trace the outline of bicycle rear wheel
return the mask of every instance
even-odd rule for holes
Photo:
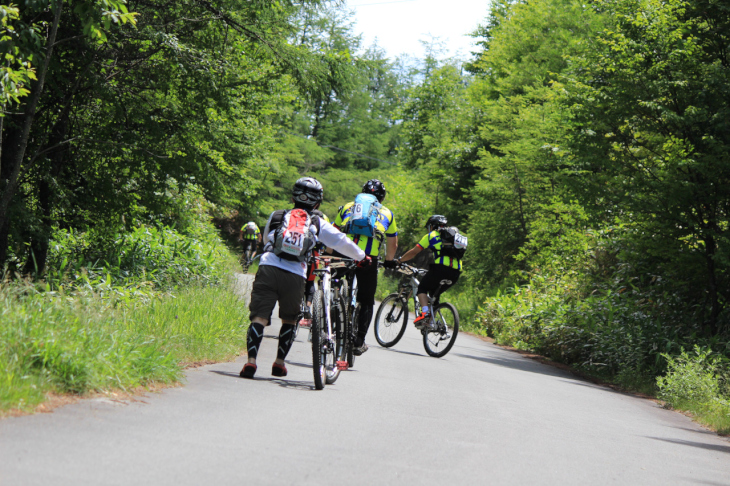
[[[459,328],[459,317],[458,312],[452,304],[446,303],[442,303],[435,308],[433,315],[435,326],[433,330],[422,330],[424,347],[426,352],[431,356],[436,357],[441,357],[447,354],[455,343]]]
[[[396,344],[402,337],[407,326],[408,316],[408,305],[407,301],[401,298],[400,294],[395,293],[389,295],[383,300],[378,309],[376,314],[374,326],[374,332],[376,339],[381,346],[388,348]]]
[[[332,363],[333,367],[330,367],[330,363],[327,359],[326,374],[326,384],[333,384],[339,376],[340,370],[337,366],[337,361],[346,361],[346,339],[345,328],[346,316],[344,303],[341,298],[332,302],[331,316],[335,337],[335,351],[332,357]]]
[[[326,383],[325,360],[323,351],[324,341],[323,337],[324,321],[323,295],[321,290],[316,290],[313,302],[311,331],[312,337],[312,363],[315,388],[319,390],[323,389]]]
[[[352,312],[351,318],[349,320],[348,338],[347,351],[346,355],[347,355],[348,366],[353,367],[355,363],[354,346],[358,324],[361,306],[357,303]]]

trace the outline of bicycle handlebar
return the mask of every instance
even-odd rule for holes
[[[310,259],[310,263],[325,263],[325,265],[331,268],[353,268],[357,266],[358,262],[352,259],[339,257],[327,256],[315,256]]]
[[[395,270],[406,275],[415,275],[413,274],[422,275],[428,272],[427,270],[418,268],[399,261]]]

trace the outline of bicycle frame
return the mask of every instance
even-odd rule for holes
[[[401,264],[403,268],[407,269],[410,273],[405,275],[409,277],[408,281],[400,284],[399,294],[407,301],[408,297],[412,297],[414,308],[414,313],[417,317],[421,311],[421,306],[417,296],[417,292],[420,281],[417,277],[426,271],[405,264]],[[427,293],[427,296],[429,303],[431,309],[435,309],[440,303],[440,292],[442,285],[439,285],[437,289],[433,292],[433,296]]]
[[[315,261],[324,263],[324,269],[315,269],[314,273],[319,273],[322,293],[323,297],[323,311],[325,320],[328,348],[330,348],[333,340],[333,332],[331,318],[331,269],[329,261],[315,257]],[[334,352],[334,349],[328,349],[329,352]],[[314,285],[317,285],[316,280]]]

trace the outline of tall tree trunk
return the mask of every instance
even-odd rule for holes
[[[37,80],[33,83],[28,101],[18,123],[21,128],[18,138],[6,140],[5,152],[10,152],[8,157],[3,161],[3,173],[7,168],[8,178],[0,182],[5,182],[0,203],[0,266],[4,263],[7,256],[7,239],[4,243],[1,239],[2,235],[1,230],[9,226],[9,217],[8,210],[11,202],[16,193],[27,146],[37,107],[40,99],[53,50],[63,7],[63,2],[57,2],[53,13],[54,17],[48,37],[45,58],[37,74]]]
[[[716,335],[719,331],[718,326],[718,319],[721,309],[721,305],[719,301],[718,295],[716,271],[715,261],[716,251],[716,243],[714,237],[710,236],[705,238],[705,255],[707,264],[708,276],[708,289],[711,308],[709,324],[709,330],[712,335]]]
[[[42,228],[30,241],[30,253],[22,273],[40,275],[45,271],[51,234],[53,226],[52,214],[54,201],[56,196],[56,180],[60,175],[64,165],[67,148],[60,146],[67,137],[70,121],[70,110],[71,102],[70,99],[53,128],[47,146],[52,147],[59,145],[59,147],[48,156],[50,163],[50,170],[42,178],[39,184],[38,201],[41,211]]]
[[[7,160],[13,159],[14,151],[17,145],[10,145],[6,144],[3,148],[2,154],[0,154],[0,183],[9,179],[11,172],[11,167]],[[0,225],[0,268],[3,267],[8,257],[10,225],[10,218],[6,218],[5,222]],[[5,115],[3,127],[4,131],[2,135],[5,140],[15,140],[21,135],[16,122],[17,122],[21,115]]]

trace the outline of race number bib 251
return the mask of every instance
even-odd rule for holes
[[[294,232],[287,232],[283,235],[282,244],[282,251],[289,254],[297,256],[301,255],[304,251],[304,236],[302,233]]]

